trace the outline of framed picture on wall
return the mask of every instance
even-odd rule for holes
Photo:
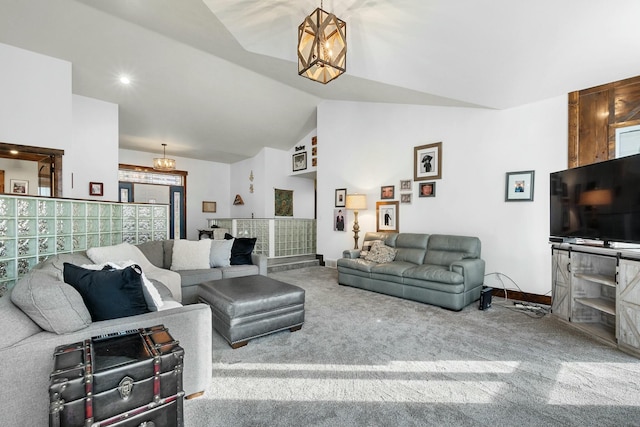
[[[377,202],[376,204],[377,232],[399,232],[399,222],[398,213],[399,201],[393,201],[391,202]]]
[[[410,180],[401,180],[400,183],[400,190],[403,191],[411,191],[412,187],[412,181]]]
[[[103,196],[103,183],[97,182],[90,182],[89,185],[89,194],[93,196]]]
[[[346,197],[347,191],[346,187],[341,189],[336,189],[335,192],[335,207],[345,207],[346,205]]]
[[[26,180],[10,179],[10,192],[16,194],[28,194],[29,190],[29,182],[30,181]]]
[[[506,172],[505,189],[505,201],[533,201],[534,193],[534,179],[535,171],[531,170],[532,171]]]
[[[213,201],[203,201],[202,204],[202,212],[216,213],[217,209],[217,203]]]
[[[395,197],[395,186],[391,185],[381,186],[381,194],[380,198],[383,200],[388,199],[394,199]]]
[[[307,169],[307,152],[305,151],[293,154],[292,158],[293,162],[293,172]]]
[[[419,197],[435,197],[436,183],[434,182],[427,182],[425,183],[420,183],[419,188]]]
[[[433,179],[440,179],[442,176],[442,142],[424,145],[414,147],[414,181],[421,181]]]

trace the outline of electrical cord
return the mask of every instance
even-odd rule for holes
[[[504,302],[498,303],[496,301],[495,305],[509,310],[519,312],[534,318],[541,318],[550,313],[550,307],[545,307],[538,304],[534,304],[526,301],[522,301],[518,302],[514,301],[513,304],[508,304],[508,290],[516,290],[521,293],[524,294],[522,290],[514,280],[506,274],[498,272],[493,272],[491,273],[485,274],[485,277],[491,276],[495,276],[496,278],[501,284],[504,291]],[[514,285],[516,289],[507,289],[507,288],[501,276],[505,277],[507,279]],[[548,291],[545,295],[549,295]]]

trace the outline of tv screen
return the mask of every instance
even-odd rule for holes
[[[640,154],[625,157],[552,173],[550,175],[550,238],[578,238],[608,242],[625,242],[640,243]]]

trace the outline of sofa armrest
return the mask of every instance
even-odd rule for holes
[[[252,252],[251,256],[253,264],[258,266],[259,270],[259,275],[267,276],[267,263],[268,257],[265,255]]]
[[[359,250],[351,249],[353,250],[344,250],[343,253],[343,258],[347,258],[354,259],[361,257],[360,256],[361,251]]]
[[[485,261],[481,259],[465,259],[453,262],[450,266],[450,271],[452,271],[461,274],[464,278],[465,289],[469,289],[480,286],[484,283]]]

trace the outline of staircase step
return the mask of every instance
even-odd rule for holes
[[[295,259],[301,257],[288,257],[284,258],[273,259],[278,261],[272,264],[272,259],[268,260],[267,271],[269,273],[284,271],[308,267],[317,266],[319,265],[319,260],[314,257],[310,258],[305,256],[304,259]]]

